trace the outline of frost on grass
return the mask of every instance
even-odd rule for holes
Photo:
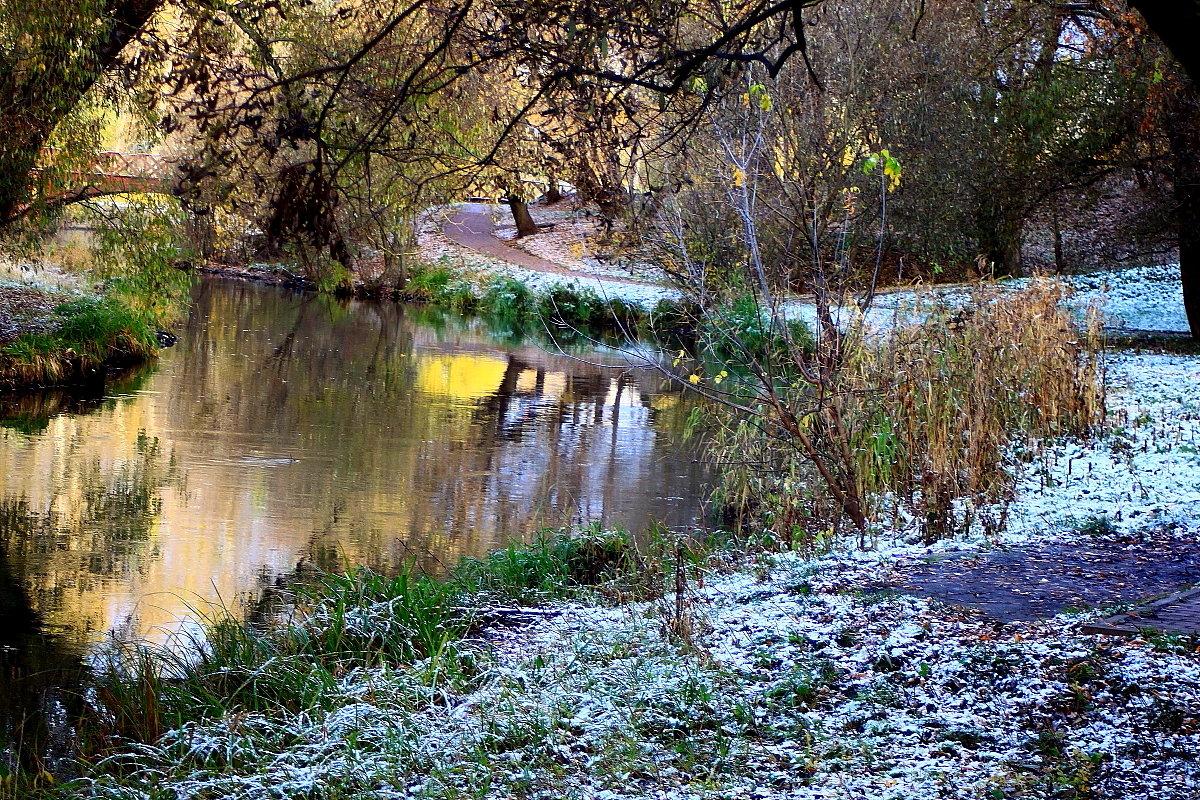
[[[76,793],[85,798],[575,798],[591,800],[670,798],[876,798],[883,800],[950,798],[1122,798],[1186,800],[1200,796],[1200,659],[1194,642],[1168,637],[1122,640],[1082,636],[1073,629],[1080,616],[1004,624],[920,598],[872,594],[869,590],[897,559],[930,553],[901,540],[873,553],[833,553],[815,561],[784,554],[727,574],[713,573],[689,593],[695,622],[688,637],[679,639],[655,602],[612,609],[566,606],[557,618],[451,645],[437,658],[403,668],[351,670],[303,713],[233,714],[177,728],[150,746],[131,747],[101,764]],[[1109,359],[1108,377],[1112,433],[1090,444],[1064,440],[1032,455],[1009,510],[1009,543],[1058,541],[1087,517],[1105,518],[1117,535],[1168,526],[1190,537],[1200,525],[1200,359],[1124,353]]]
[[[186,726],[107,765],[114,771],[83,786],[82,796],[208,798],[374,797],[689,798],[884,798],[1085,797],[1186,798],[1200,792],[1199,665],[1195,655],[1169,643],[1105,642],[1065,632],[1063,619],[1001,627],[981,618],[907,597],[871,597],[851,589],[865,575],[842,571],[836,592],[823,589],[811,563],[780,556],[764,580],[743,572],[713,577],[693,598],[701,622],[691,642],[673,640],[651,603],[614,610],[570,608],[555,622],[464,645],[454,654],[404,670],[370,670],[351,675],[321,706],[298,714],[238,715]]]
[[[1105,327],[1112,330],[1127,330],[1171,333],[1189,331],[1184,305],[1178,265],[1172,264],[1057,277],[1068,294],[1066,304],[1082,315],[1092,306],[1100,309]],[[954,285],[880,291],[861,320],[865,331],[882,332],[897,326],[918,324],[927,318],[930,308],[962,309],[969,306],[974,298],[969,286]],[[784,304],[783,311],[788,318],[803,320],[811,326],[817,323],[816,309],[811,298],[798,298]],[[832,309],[835,324],[843,328],[859,320],[861,313],[855,303]],[[1001,292],[1016,292],[1029,288],[1030,278],[1004,280],[980,285]]]
[[[1109,434],[1091,442],[1065,441],[1031,455],[1009,514],[1007,538],[1012,542],[1085,527],[1088,521],[1103,520],[1105,526],[1122,533],[1151,526],[1194,531],[1200,526],[1200,359],[1193,357],[1130,353],[1109,356],[1107,367]]]

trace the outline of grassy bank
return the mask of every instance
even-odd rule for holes
[[[284,730],[321,715],[344,715],[353,695],[365,690],[382,693],[393,712],[409,715],[440,708],[480,684],[488,657],[487,637],[512,625],[555,616],[545,605],[570,600],[607,604],[631,599],[661,602],[677,582],[676,570],[690,571],[694,556],[667,535],[654,530],[637,537],[594,527],[572,532],[545,532],[527,544],[516,544],[482,559],[466,559],[440,579],[409,572],[390,578],[362,569],[344,574],[299,574],[285,597],[270,597],[247,621],[232,617],[212,621],[189,652],[135,645],[107,652],[107,668],[88,691],[89,711],[79,727],[79,747],[87,778],[55,786],[37,768],[7,778],[0,786],[0,797],[148,796],[178,796],[164,784],[161,793],[144,782],[161,769],[134,762],[150,752],[171,753],[182,731],[193,747],[191,732],[232,723],[246,734],[255,729],[267,736],[254,747],[288,746]],[[213,752],[200,756],[204,770],[224,771],[235,784],[245,756]],[[345,797],[362,785],[357,776],[332,781],[314,796]],[[250,790],[244,797],[297,796],[293,793],[258,794]]]
[[[593,290],[558,284],[539,292],[516,278],[496,276],[484,283],[479,284],[457,277],[453,271],[443,266],[431,266],[417,272],[404,290],[406,299],[427,302],[460,312],[495,317],[521,325],[548,324],[585,328],[616,329],[631,332],[644,331],[655,314],[639,305],[626,302],[619,298],[602,298]],[[656,312],[667,313],[666,306]]]
[[[137,311],[117,296],[81,296],[58,304],[33,329],[19,330],[10,338],[0,344],[0,389],[55,386],[91,382],[103,378],[106,367],[137,363],[155,354],[158,345],[155,325],[149,314]]]
[[[136,649],[94,692],[87,775],[62,787],[23,785],[13,796],[147,799],[382,798],[605,798],[1004,798],[1187,797],[1200,783],[1189,759],[1200,680],[1195,654],[1175,638],[1109,643],[1065,631],[1066,624],[1017,623],[1000,631],[994,622],[922,599],[866,593],[883,563],[835,558],[813,561],[787,554],[747,559],[731,570],[715,557],[700,566],[670,546],[638,546],[627,536],[591,531],[579,536],[552,535],[461,566],[441,582],[412,575],[388,579],[367,572],[315,577],[284,601],[274,623],[217,622],[194,662]]]
[[[404,288],[380,286],[337,287],[326,289],[286,269],[261,265],[247,269],[212,269],[208,271],[218,275],[267,282],[300,291],[325,292],[339,296],[420,304],[465,315],[483,317],[518,332],[551,329],[627,337],[640,336],[670,338],[691,333],[697,324],[697,314],[678,301],[662,300],[652,305],[630,301],[617,296],[602,296],[593,289],[570,282],[552,283],[540,289],[515,277],[465,271],[441,262],[414,266]]]

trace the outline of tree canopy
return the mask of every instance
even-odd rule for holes
[[[773,225],[819,249],[820,230],[836,229],[850,161],[887,147],[906,164],[904,187],[891,204],[892,246],[928,263],[975,262],[999,273],[1021,272],[1028,226],[1056,209],[1056,197],[1084,193],[1115,174],[1158,175],[1175,187],[1177,209],[1186,216],[1192,190],[1184,144],[1191,127],[1188,75],[1198,69],[1185,32],[1196,28],[1200,4],[1133,1],[936,3],[917,0],[623,0],[617,3],[492,0],[235,4],[224,0],[55,0],[50,4],[10,0],[0,7],[0,219],[10,221],[52,206],[49,182],[77,173],[95,149],[98,119],[115,110],[141,116],[151,137],[182,157],[175,191],[196,213],[230,212],[253,222],[268,252],[288,251],[307,263],[353,266],[363,253],[401,253],[411,219],[423,209],[487,183],[521,204],[528,187],[567,181],[611,219],[638,211],[630,192],[694,194],[706,169],[703,153],[721,153],[719,131],[748,85],[788,112],[769,126],[775,167],[799,170],[780,185]],[[777,253],[781,273],[798,274],[788,245]],[[1149,32],[1156,31],[1182,68],[1179,78]],[[1184,278],[1198,272],[1186,246]]]

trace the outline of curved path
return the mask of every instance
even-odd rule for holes
[[[443,224],[442,231],[448,238],[456,243],[480,253],[532,271],[570,277],[580,277],[609,282],[638,286],[661,288],[660,284],[608,274],[570,270],[541,257],[536,256],[514,247],[495,237],[491,207],[485,204],[471,203],[460,207]]]

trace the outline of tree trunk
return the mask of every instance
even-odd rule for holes
[[[1052,214],[1054,245],[1054,255],[1055,271],[1057,275],[1065,275],[1066,269],[1063,236],[1058,202],[1055,199]]]
[[[996,277],[1011,276],[1019,276],[1022,271],[1022,260],[1023,218],[1009,210],[990,203],[977,211],[976,216],[978,245],[981,255],[990,263],[992,272]]]
[[[535,234],[540,230],[530,215],[527,202],[521,197],[511,192],[505,195],[516,225],[518,238]]]
[[[0,115],[0,159],[0,222],[7,223],[20,216],[21,211],[33,201],[31,171],[35,166],[47,134],[27,132],[23,135],[11,129],[21,122],[7,115]]]
[[[35,48],[46,68],[16,78],[20,73],[13,63],[0,62],[0,107],[5,110],[0,116],[0,225],[11,222],[33,198],[30,170],[35,166],[41,150],[59,122],[71,112],[105,71],[115,63],[121,51],[148,24],[163,0],[108,0],[102,4],[88,4],[54,19],[31,17],[25,21],[29,28],[26,35],[31,41],[22,45],[24,49]]]
[[[1167,116],[1167,133],[1172,153],[1172,170],[1181,282],[1188,321],[1193,338],[1200,334],[1200,97],[1189,80],[1179,92]]]
[[[561,201],[563,196],[559,187],[559,183],[556,175],[551,174],[548,179],[549,183],[548,188],[543,197],[545,203],[552,204]]]

